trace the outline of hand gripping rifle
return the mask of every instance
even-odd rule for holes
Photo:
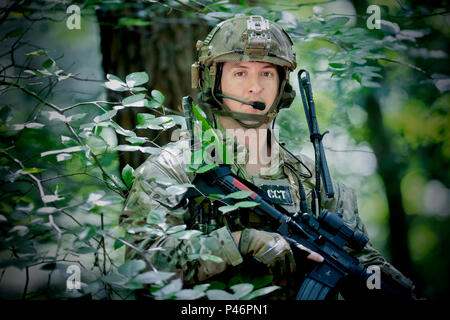
[[[229,165],[220,165],[204,173],[197,174],[193,181],[195,188],[190,188],[185,197],[192,197],[209,194],[221,194],[225,195],[244,190],[254,192],[246,199],[259,203],[253,209],[255,213],[266,218],[275,231],[283,236],[295,251],[297,248],[304,257],[305,252],[300,245],[318,253],[324,258],[323,262],[315,264],[310,272],[306,276],[297,295],[297,300],[324,300],[330,291],[338,286],[344,279],[354,279],[358,283],[357,287],[367,290],[366,283],[371,273],[354,257],[344,250],[344,246],[350,247],[357,251],[361,251],[369,240],[363,233],[352,229],[345,224],[341,216],[336,213],[323,210],[317,219],[307,213],[298,212],[292,216],[282,207],[273,203],[263,191],[249,182],[233,174]],[[369,290],[373,291],[380,291],[382,298],[391,297],[409,299],[408,293],[398,284],[381,281],[381,290]],[[216,200],[228,204],[232,204],[240,200],[226,199]],[[362,296],[354,295],[358,298]]]

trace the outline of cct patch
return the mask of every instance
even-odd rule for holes
[[[267,195],[272,201],[274,203],[282,205],[294,205],[293,200],[288,186],[276,185],[261,185],[260,187]]]

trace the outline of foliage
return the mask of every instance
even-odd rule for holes
[[[165,131],[175,127],[186,128],[181,116],[166,113],[163,93],[155,89],[148,92],[149,75],[144,71],[134,72],[121,79],[114,75],[106,74],[105,88],[118,94],[115,101],[77,99],[75,104],[56,90],[68,81],[84,81],[66,68],[66,62],[49,48],[43,48],[26,38],[40,20],[54,20],[65,23],[67,5],[52,1],[35,1],[18,8],[10,1],[0,12],[1,37],[0,106],[0,166],[2,183],[0,223],[0,281],[5,282],[13,267],[25,271],[22,298],[75,297],[86,296],[96,299],[132,299],[134,290],[148,287],[156,299],[189,299],[209,298],[250,299],[272,292],[275,287],[250,283],[230,283],[226,286],[202,285],[187,289],[167,272],[145,270],[145,260],[122,261],[125,247],[137,249],[123,239],[127,231],[120,225],[119,215],[134,180],[135,168],[128,166],[119,171],[118,152],[141,152],[149,155],[158,153],[161,147],[147,137],[138,135],[136,129]],[[308,6],[311,13],[304,17],[295,10],[303,9],[304,5],[294,3],[279,10],[274,6],[249,6],[243,0],[238,4],[216,0],[202,1],[119,2],[87,1],[82,7],[83,13],[92,14],[93,10],[115,10],[126,8],[138,8],[134,16],[123,16],[118,25],[124,28],[146,28],[172,10],[184,11],[186,18],[199,17],[211,25],[238,14],[260,14],[283,25],[293,37],[299,53],[300,67],[311,71],[316,101],[324,107],[318,110],[319,122],[338,131],[345,127],[354,147],[361,146],[375,134],[368,129],[367,108],[360,100],[360,96],[375,92],[385,104],[383,118],[392,138],[393,148],[402,161],[402,197],[407,209],[412,230],[409,235],[414,261],[431,274],[438,273],[444,277],[446,269],[434,267],[436,258],[446,251],[447,230],[439,228],[440,222],[448,223],[448,217],[425,201],[417,201],[424,194],[443,189],[448,194],[449,177],[447,167],[450,154],[448,123],[448,81],[447,53],[434,48],[445,32],[439,29],[439,11],[422,6],[423,15],[436,15],[422,24],[413,18],[416,13],[409,3],[399,9],[392,6],[382,6],[383,19],[379,30],[369,30],[362,25],[355,25],[352,17],[328,14],[319,7]],[[282,137],[291,149],[302,150],[306,134],[305,128],[298,128],[298,110],[282,111],[277,122],[282,128]],[[374,179],[364,177],[353,184],[368,189],[365,200],[378,203],[372,207],[388,207],[379,204],[385,191],[380,181],[372,188],[367,187]],[[82,267],[82,289],[74,291],[66,291],[67,266],[72,264]],[[136,128],[130,129],[115,120],[119,111],[126,108],[139,110]],[[31,270],[39,270],[45,274],[45,282],[41,291],[29,292]],[[149,232],[163,232],[187,239],[198,235],[182,228],[153,230],[147,226]],[[165,218],[152,211],[147,217],[147,224],[161,223],[164,227]],[[235,205],[221,208],[222,213],[256,204],[240,202]],[[422,272],[423,282],[443,283],[437,275],[434,280]],[[117,135],[124,136],[128,144],[117,145]],[[349,175],[334,168],[339,178]],[[246,194],[234,194],[235,199],[244,199]],[[420,171],[420,179],[409,178]],[[102,84],[94,81],[89,83],[100,88]],[[213,166],[192,168],[201,171]],[[439,288],[440,295],[448,288]],[[439,294],[431,289],[428,294]]]

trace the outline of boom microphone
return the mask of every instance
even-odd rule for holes
[[[250,105],[254,108],[258,110],[263,110],[267,107],[266,106],[264,102],[255,102],[251,103],[240,99],[228,96],[221,94],[216,94],[217,97],[220,97],[229,99],[234,100],[238,102],[240,102],[244,104]]]

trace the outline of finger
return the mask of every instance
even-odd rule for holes
[[[300,244],[297,244],[297,246],[300,250],[305,251],[308,253],[307,258],[308,259],[313,261],[318,262],[320,263],[324,261],[324,258],[319,254],[304,246]]]
[[[278,259],[274,262],[273,266],[274,272],[274,276],[281,279],[284,275],[284,264],[285,262],[283,258],[282,259]]]
[[[287,259],[289,266],[288,266],[291,273],[295,272],[296,266],[295,259],[292,253],[291,253],[288,255],[288,259]]]

